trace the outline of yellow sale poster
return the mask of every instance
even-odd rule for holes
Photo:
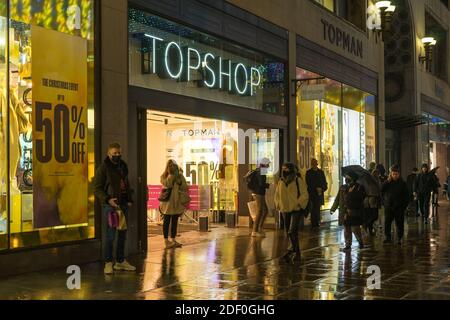
[[[40,228],[87,223],[88,213],[87,113],[87,41],[83,38],[35,26],[31,28],[32,47],[33,113],[33,205],[34,209],[33,222],[34,228]]]
[[[315,133],[315,101],[301,101],[300,108],[299,108],[297,137],[299,161],[299,168],[303,176],[305,176],[307,170],[310,169],[310,162],[313,157],[314,159]]]

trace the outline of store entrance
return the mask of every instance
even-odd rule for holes
[[[146,110],[147,164],[147,186],[148,190],[147,211],[147,233],[150,238],[162,235],[161,218],[158,198],[161,188],[160,177],[164,171],[167,161],[171,159],[175,161],[182,170],[189,187],[189,193],[192,200],[180,222],[179,234],[199,230],[198,219],[203,216],[209,217],[209,230],[226,226],[226,215],[233,214],[237,225],[241,220],[241,225],[250,225],[247,203],[251,197],[243,182],[242,177],[251,169],[255,168],[258,160],[263,157],[269,158],[273,164],[268,176],[268,181],[273,182],[280,163],[279,150],[280,143],[279,130],[256,128],[234,122],[152,110]]]

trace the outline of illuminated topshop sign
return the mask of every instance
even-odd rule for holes
[[[213,89],[217,89],[244,96],[254,96],[256,93],[256,88],[261,85],[262,79],[260,70],[255,67],[249,67],[239,62],[234,62],[228,59],[224,59],[209,52],[202,52],[190,46],[181,46],[176,42],[172,41],[168,42],[161,38],[150,34],[144,34],[150,41],[149,53],[151,56],[151,67],[148,73],[157,74],[160,78],[173,79],[182,82],[196,82],[198,86]]]

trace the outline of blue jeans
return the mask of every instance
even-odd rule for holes
[[[119,231],[114,228],[109,228],[108,218],[108,214],[113,208],[106,204],[103,208],[103,212],[104,218],[107,222],[106,240],[105,245],[106,246],[105,250],[105,254],[104,258],[105,262],[113,262],[113,251],[114,243],[116,235],[116,231],[118,236],[117,240],[116,257],[116,262],[121,263],[125,260],[125,248],[126,236],[127,230]],[[120,206],[123,211],[127,221],[128,219],[128,204],[123,204]]]

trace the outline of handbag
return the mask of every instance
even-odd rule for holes
[[[159,194],[158,200],[161,202],[168,202],[170,198],[172,191],[173,188],[163,188],[161,191],[160,196]]]
[[[191,198],[188,193],[189,192],[179,191],[180,199],[181,204],[185,206],[186,206],[191,202]]]

